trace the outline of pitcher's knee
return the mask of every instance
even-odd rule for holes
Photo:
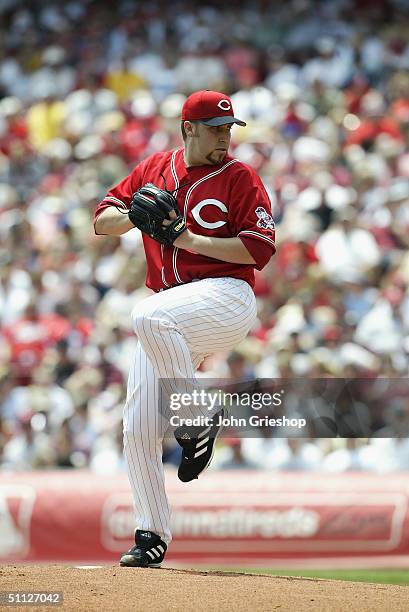
[[[145,337],[149,338],[156,332],[165,331],[174,326],[174,325],[166,311],[162,309],[148,310],[135,307],[131,314],[134,332],[142,342]]]
[[[143,333],[144,333],[144,327],[146,324],[148,319],[146,318],[144,314],[139,311],[135,308],[132,312],[131,315],[132,323],[134,332],[139,336]]]

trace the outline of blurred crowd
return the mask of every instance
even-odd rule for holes
[[[123,469],[121,422],[127,375],[137,340],[131,328],[130,312],[134,305],[150,293],[144,286],[145,266],[141,239],[136,229],[119,238],[94,236],[92,212],[109,187],[125,176],[134,165],[153,152],[181,146],[180,110],[186,95],[200,88],[220,90],[232,96],[236,115],[247,121],[247,127],[232,129],[233,155],[257,169],[271,198],[277,226],[277,254],[256,279],[259,321],[249,336],[232,354],[217,354],[203,363],[198,376],[275,378],[380,377],[399,380],[409,375],[409,37],[408,4],[403,0],[291,0],[282,4],[265,1],[196,4],[193,0],[99,3],[89,0],[60,2],[1,0],[0,13],[0,469],[37,469],[55,467],[87,467],[105,473]],[[371,439],[278,439],[273,434],[248,440],[224,439],[214,467],[261,467],[272,469],[374,470],[409,469],[409,401],[399,396],[377,428],[390,437]],[[177,465],[179,450],[167,439],[164,460]]]

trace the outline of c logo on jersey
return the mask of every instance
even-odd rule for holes
[[[226,206],[223,202],[216,199],[206,199],[199,202],[192,210],[192,215],[196,222],[201,226],[207,229],[216,229],[226,224],[226,221],[222,221],[210,222],[205,221],[201,218],[200,213],[203,207],[208,206],[215,206],[225,213],[229,212]]]
[[[262,207],[258,207],[255,211],[258,218],[257,225],[257,227],[259,227],[263,229],[275,229],[275,224],[273,219],[271,215]]]
[[[231,109],[231,106],[230,102],[226,99],[224,99],[220,101],[219,102],[217,105],[219,108],[225,111],[227,111]]]

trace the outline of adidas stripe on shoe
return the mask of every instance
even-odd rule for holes
[[[185,426],[181,426],[176,429],[174,433],[176,440],[183,449],[181,462],[178,471],[178,477],[183,482],[188,482],[198,477],[208,466],[213,458],[215,441],[223,426],[217,424],[224,418],[224,411],[222,408],[209,422],[208,426],[204,427]]]
[[[156,534],[149,531],[136,530],[135,535],[135,545],[127,552],[122,554],[120,561],[120,566],[133,567],[160,567],[167,550],[167,544]]]

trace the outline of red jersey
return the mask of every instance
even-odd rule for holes
[[[254,288],[254,267],[261,271],[275,252],[275,228],[271,213],[271,203],[261,180],[253,169],[228,155],[221,164],[186,167],[184,160],[184,149],[179,150],[153,154],[135,167],[133,171],[110,191],[95,210],[94,223],[101,212],[111,206],[129,210],[133,193],[146,183],[150,182],[161,188],[165,187],[171,191],[177,189],[176,195],[180,211],[192,233],[222,238],[239,237],[255,260],[256,264],[243,264],[229,263],[172,246],[164,246],[142,233],[147,265],[146,285],[155,291],[190,282],[196,279],[219,277],[232,277],[245,280]]]

